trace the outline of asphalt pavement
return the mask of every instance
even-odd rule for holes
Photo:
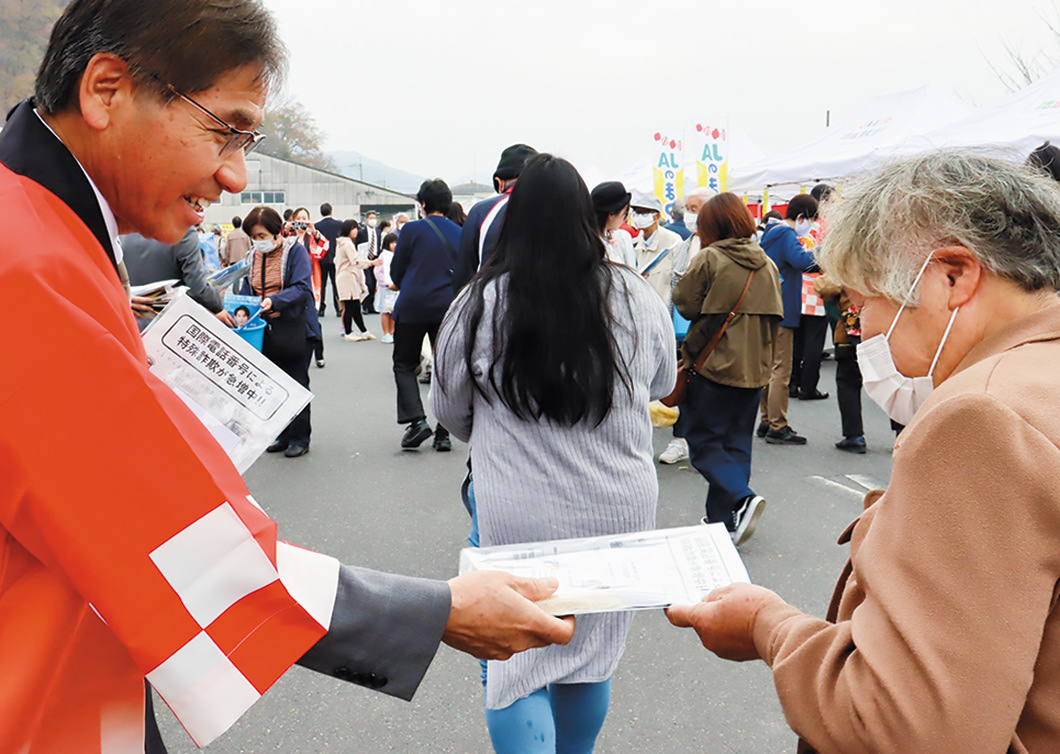
[[[390,364],[391,347],[378,341],[347,343],[339,336],[339,321],[330,311],[323,319],[326,368],[311,367],[313,438],[309,455],[294,459],[265,454],[245,475],[252,494],[278,523],[281,538],[333,555],[347,563],[411,575],[443,579],[456,575],[460,547],[465,546],[469,520],[458,496],[468,448],[456,440],[451,453],[436,453],[428,441],[417,452],[400,450],[402,428],[395,423],[395,391]],[[810,441],[804,446],[774,446],[755,439],[752,487],[769,502],[754,537],[740,548],[752,581],[778,591],[789,603],[822,617],[848,551],[835,540],[861,509],[864,491],[885,485],[890,475],[893,438],[886,417],[867,397],[863,400],[868,454],[851,456],[832,447],[841,438],[834,383],[835,363],[823,363],[820,389],[833,395],[828,401],[790,401],[789,422]],[[795,751],[795,737],[786,724],[765,663],[726,663],[703,649],[693,631],[672,628],[660,610],[638,613],[614,681],[611,707],[596,752],[689,752],[733,754],[777,754]],[[284,752],[290,754],[405,752],[491,753],[483,712],[483,696],[477,661],[442,645],[413,701],[408,703],[296,667],[287,673],[239,722],[206,750],[212,754]],[[696,524],[702,515],[707,483],[687,463],[658,467],[661,487],[657,521],[659,528]],[[197,750],[163,703],[156,703],[158,719],[170,754],[190,754]],[[666,447],[671,431],[655,430],[656,455]],[[381,335],[378,315],[365,320],[373,334]]]

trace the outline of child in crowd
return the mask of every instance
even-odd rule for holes
[[[383,239],[383,250],[380,256],[382,263],[375,267],[375,272],[377,284],[376,307],[381,315],[381,325],[383,332],[381,343],[392,343],[394,330],[393,315],[394,306],[398,296],[398,291],[390,276],[390,266],[393,259],[398,237],[396,233],[388,233]]]

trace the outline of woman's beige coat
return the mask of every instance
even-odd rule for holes
[[[886,491],[869,494],[863,515],[840,540],[850,542],[851,555],[826,622],[782,603],[765,608],[757,617],[753,639],[762,657],[769,663],[788,722],[804,740],[802,751],[850,754],[861,752],[987,754],[1060,751],[1060,384],[1060,303],[998,331],[976,346],[916,414],[895,445],[891,482]]]

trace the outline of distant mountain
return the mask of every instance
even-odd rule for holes
[[[415,193],[425,178],[390,166],[354,151],[336,151],[328,153],[337,167],[336,172],[353,179],[384,187],[403,193]]]

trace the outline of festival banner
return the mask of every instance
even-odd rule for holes
[[[728,133],[728,118],[696,122],[690,133],[690,147],[695,157],[695,167],[698,186],[710,188],[714,192],[719,193],[727,191],[727,180],[729,149]]]
[[[675,200],[684,196],[683,138],[674,131],[669,135],[658,130],[653,136],[652,157],[653,192],[663,206],[663,212],[666,217],[671,217],[671,209]]]

